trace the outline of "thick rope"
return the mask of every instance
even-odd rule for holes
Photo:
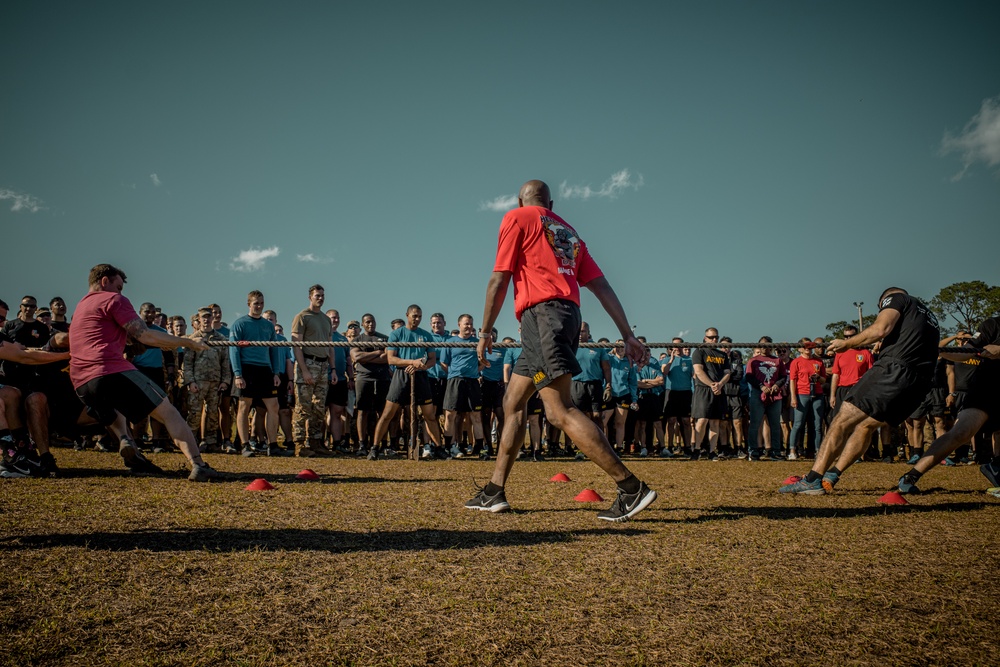
[[[376,341],[355,342],[339,341],[204,341],[207,345],[217,347],[288,347],[311,348],[324,347],[343,348],[380,349],[389,347],[398,348],[476,348],[479,343],[475,341],[463,342],[448,341],[436,342],[398,342]],[[718,349],[722,347],[735,348],[783,348],[796,349],[804,345],[797,343],[725,343],[721,345],[714,343],[674,343],[659,342],[644,344],[649,348],[663,349],[676,348],[695,348]],[[589,342],[579,344],[579,348],[598,349],[611,349],[624,347],[623,343],[605,343]],[[501,349],[522,347],[520,342],[494,342],[492,347]],[[822,347],[822,345],[811,344],[804,346],[812,349]]]

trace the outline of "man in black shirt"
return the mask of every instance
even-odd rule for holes
[[[718,459],[717,447],[721,422],[725,418],[728,404],[724,389],[730,378],[730,373],[727,354],[715,348],[697,348],[691,354],[694,376],[691,415],[694,422],[694,437],[692,457],[696,459],[700,456],[700,446],[708,427],[710,458]],[[707,328],[702,342],[716,344],[719,338],[716,328]]]
[[[828,352],[836,353],[882,341],[881,353],[874,365],[857,383],[831,424],[811,471],[800,481],[782,487],[778,492],[817,495],[832,492],[842,473],[859,458],[868,446],[872,433],[883,424],[899,424],[917,408],[929,390],[938,353],[939,329],[937,320],[928,308],[901,288],[891,287],[883,292],[879,300],[879,314],[874,322],[862,332],[846,340],[836,339],[829,343]]]
[[[391,379],[385,348],[367,350],[360,348],[351,348],[351,358],[355,368],[356,414],[359,445],[358,456],[366,456],[373,445],[369,438],[369,420],[373,414],[376,421],[383,411]],[[361,321],[364,333],[355,337],[354,342],[363,342],[388,341],[387,336],[376,331],[376,320],[372,314],[366,312]]]
[[[941,356],[972,369],[967,378],[967,386],[956,421],[952,429],[935,440],[911,470],[900,478],[898,488],[901,493],[919,493],[916,484],[920,477],[942,461],[946,457],[981,431],[991,434],[1000,429],[1000,318],[992,317],[983,322],[976,333],[964,340],[973,348],[970,352],[955,351],[943,352]],[[994,447],[992,461],[981,466],[980,470],[993,487],[1000,487],[1000,452]]]

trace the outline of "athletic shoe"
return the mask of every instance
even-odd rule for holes
[[[49,452],[40,455],[39,459],[42,470],[45,476],[54,478],[58,476],[59,472],[54,456]]]
[[[171,451],[171,447],[169,443],[162,441],[157,440],[153,444],[152,453],[166,453]]]
[[[913,454],[909,459],[907,462],[908,465],[914,465],[919,461],[920,457],[921,456],[917,454]]]
[[[665,447],[660,450],[659,455],[660,458],[673,458],[674,456],[673,452],[671,452],[669,448]]]
[[[429,444],[425,444],[423,449],[421,453],[421,458],[424,459],[428,459],[428,460],[433,458],[434,454]]]
[[[208,464],[206,462],[201,464],[194,464],[188,478],[189,481],[200,482],[206,482],[212,479],[216,479],[222,477],[222,475]]]
[[[103,453],[112,453],[115,451],[110,441],[103,437],[96,442],[95,447],[95,451]]]
[[[952,467],[956,465],[955,461],[951,458],[947,457],[946,458],[942,460],[941,465],[945,465],[947,467]]]
[[[622,522],[626,521],[650,505],[657,498],[657,494],[646,486],[645,482],[640,482],[640,488],[635,494],[626,493],[619,487],[617,496],[610,509],[599,512],[597,517],[602,520],[617,522]]]
[[[387,448],[379,454],[385,457],[384,458],[392,459],[397,457],[397,453],[391,448]]]
[[[920,491],[916,484],[906,480],[906,476],[904,475],[899,479],[898,486],[898,491],[902,494],[919,494]]]
[[[254,442],[252,440],[250,444],[255,454],[261,454],[266,455],[268,450],[268,446],[266,442]]]
[[[240,453],[240,451],[230,440],[225,440],[222,446],[222,450],[224,454],[236,455]]]
[[[748,455],[746,451],[741,449],[738,453],[736,457],[739,460],[744,460],[748,459]]]
[[[790,451],[787,457],[788,462],[789,461],[794,461],[798,459],[799,458],[794,450]]]
[[[1000,498],[1000,487],[995,487],[987,489],[986,493],[995,497]]]
[[[266,450],[266,455],[269,457],[281,457],[285,455],[285,451],[276,443],[269,443]]]
[[[119,450],[119,453],[122,457],[126,467],[134,474],[155,474],[159,475],[164,474],[163,470],[148,460],[138,449],[130,438],[122,438]]]
[[[1000,466],[995,459],[993,462],[981,465],[980,468],[981,473],[987,478],[993,487],[1000,487]]]
[[[491,459],[491,453],[488,449],[484,448],[479,454],[479,459],[482,461],[487,461]]]
[[[690,461],[698,461],[701,457],[703,451],[699,448],[700,449],[695,449],[691,452],[690,457]]]
[[[432,451],[433,458],[440,460],[449,460],[452,458],[448,452],[444,447],[440,446],[435,446]]]
[[[883,463],[890,464],[894,462],[894,458],[891,456],[887,456],[881,459],[882,464]]]
[[[574,457],[576,461],[586,461],[587,459],[586,455],[583,453],[578,451]]]
[[[487,511],[493,513],[500,513],[510,511],[510,507],[506,499],[504,490],[502,489],[492,496],[486,495],[485,488],[480,488],[475,496],[464,504],[465,508],[474,510]]]
[[[456,444],[453,444],[450,451],[451,457],[455,459],[460,459],[464,457],[464,455],[460,446]]]
[[[544,462],[545,460],[540,450],[538,450],[533,452],[531,460],[535,462]]]
[[[379,456],[379,447],[372,447],[368,454],[366,458],[370,461],[374,461],[378,460]]]
[[[18,454],[11,460],[3,462],[0,466],[0,477],[9,478],[42,477],[47,476],[37,455],[32,452],[23,452]]]
[[[74,451],[84,451],[86,448],[87,439],[82,436],[77,439],[74,443],[73,447]]]
[[[822,495],[826,493],[822,483],[822,479],[818,479],[812,482],[808,482],[804,477],[801,480],[781,487],[778,491],[780,493],[790,493],[806,495]]]
[[[821,481],[821,484],[825,492],[829,494],[833,493],[835,485],[839,482],[839,475],[829,472],[825,472]]]
[[[243,447],[241,454],[244,458],[254,457],[256,453],[255,449],[252,445],[248,444]]]
[[[648,457],[648,450],[645,446],[640,450],[639,457],[644,458]]]
[[[368,455],[368,451],[362,444],[354,454],[358,457],[365,457]]]
[[[303,444],[296,444],[294,453],[296,457],[305,458],[310,458],[315,457],[315,452],[307,446]]]

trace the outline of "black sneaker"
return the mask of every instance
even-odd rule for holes
[[[102,437],[97,442],[94,447],[95,451],[103,453],[111,453],[115,451],[112,444],[110,440]]]
[[[465,508],[474,510],[487,511],[493,513],[500,513],[510,511],[510,507],[506,499],[504,490],[502,489],[492,496],[486,496],[484,488],[480,488],[477,494],[471,499],[464,504]]]
[[[231,441],[227,440],[222,443],[222,451],[224,454],[235,455],[240,453],[240,451]]]
[[[374,461],[378,460],[379,456],[379,447],[372,447],[367,456],[367,460]]]
[[[256,452],[254,447],[248,444],[243,447],[241,454],[242,456],[247,458],[255,456]]]
[[[119,452],[122,457],[126,467],[134,474],[153,474],[160,475],[165,474],[163,470],[151,462],[143,455],[129,438],[123,438],[120,445]]]
[[[609,509],[598,513],[598,519],[615,522],[624,522],[647,507],[657,498],[657,494],[646,486],[645,482],[640,482],[640,489],[634,494],[627,494],[619,488],[617,497]]]
[[[993,487],[1000,487],[1000,465],[999,466],[996,461],[979,466],[981,473],[986,477]]]
[[[281,457],[285,456],[286,451],[282,448],[276,443],[271,443],[267,445],[266,455],[269,457]]]
[[[38,456],[32,452],[21,452],[8,461],[3,462],[0,466],[0,477],[7,478],[44,477],[48,476],[44,470],[41,462]]]
[[[535,462],[544,462],[545,460],[540,449],[533,452],[531,460]]]
[[[217,471],[208,464],[203,462],[202,464],[194,464],[188,478],[189,481],[200,482],[205,482],[222,477],[222,474]]]
[[[448,452],[444,447],[439,446],[435,446],[432,450],[432,457],[439,460],[449,460],[452,458]]]
[[[59,476],[59,470],[54,457],[51,452],[47,452],[44,454],[40,455],[39,460],[44,476],[54,478]]]

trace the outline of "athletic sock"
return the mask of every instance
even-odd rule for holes
[[[833,467],[828,470],[826,474],[834,476],[839,478],[839,477],[842,473],[843,472],[836,467]]]
[[[622,491],[628,494],[634,494],[639,491],[641,482],[636,478],[634,474],[630,474],[629,476],[617,484]]]
[[[483,489],[484,493],[488,496],[493,496],[503,490],[503,487],[496,485],[490,481]]]
[[[810,472],[805,476],[804,481],[809,482],[814,482],[821,479],[822,475],[816,471],[810,470]]]
[[[451,436],[443,436],[444,443],[444,447],[446,448],[450,448],[452,443],[453,437]]]
[[[910,484],[915,484],[922,477],[922,473],[913,468],[905,474],[904,473],[903,479]]]
[[[474,446],[476,451],[478,451],[482,449],[484,442],[484,438],[476,438],[474,442]]]

